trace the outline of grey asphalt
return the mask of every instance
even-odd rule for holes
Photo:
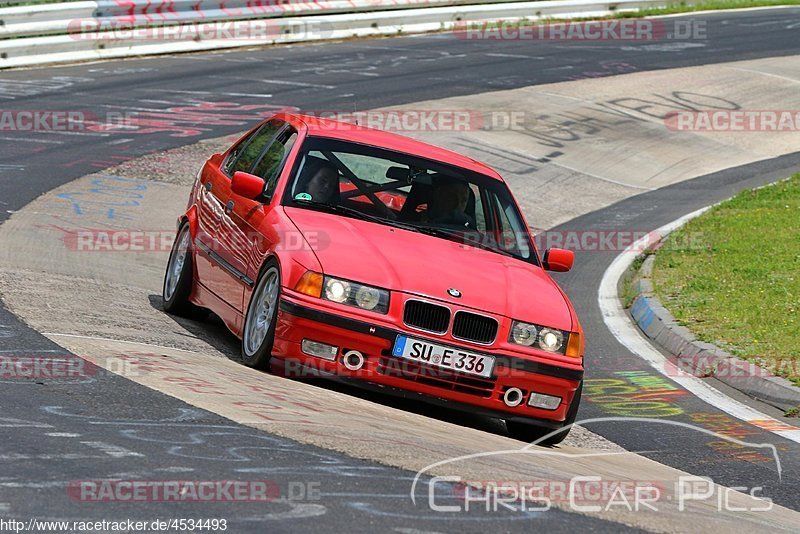
[[[686,46],[654,48],[652,43],[593,42],[463,41],[447,34],[144,59],[0,73],[2,110],[75,110],[104,116],[105,112],[147,108],[162,116],[153,133],[105,136],[86,133],[0,132],[0,221],[42,193],[89,172],[144,154],[243,130],[256,121],[255,110],[235,109],[228,120],[189,117],[176,122],[175,101],[226,97],[240,104],[263,104],[263,97],[243,95],[272,94],[270,102],[317,110],[361,109],[604,75],[796,54],[800,48],[791,22],[800,22],[800,8],[696,16],[707,24],[707,39],[685,42]],[[98,373],[83,383],[3,381],[0,391],[4,437],[1,446],[0,511],[6,502],[14,517],[111,518],[227,517],[241,530],[297,531],[366,530],[404,528],[456,531],[554,529],[620,530],[618,525],[564,513],[444,515],[411,505],[407,497],[411,473],[361,462],[245,428],[113,375]],[[750,439],[778,442],[785,460],[783,482],[778,482],[773,464],[731,460],[708,447],[707,441],[689,432],[615,424],[589,427],[630,449],[646,451],[656,460],[709,477],[722,484],[768,486],[764,494],[791,508],[799,509],[797,446],[761,431]],[[286,490],[290,481],[320,482],[321,501],[255,503],[87,503],[71,500],[64,490],[64,482],[103,478],[176,479],[252,479],[256,477],[272,480]],[[800,170],[800,157],[794,155],[701,178],[642,195],[567,223],[561,229],[612,228],[615,224],[646,231],[742,189]],[[589,378],[605,378],[622,369],[643,369],[643,363],[616,343],[604,326],[595,302],[598,279],[614,255],[598,253],[580,258],[575,271],[559,278],[575,304],[587,330]],[[0,308],[0,350],[12,355],[64,356],[62,350]],[[679,400],[686,414],[716,411],[685,394]],[[578,418],[607,414],[588,396]],[[111,439],[142,456],[102,448]],[[58,433],[80,433],[79,447]],[[182,138],[176,135],[175,127],[195,130]]]

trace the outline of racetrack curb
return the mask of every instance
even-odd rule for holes
[[[662,304],[654,292],[651,280],[655,253],[669,234],[665,233],[656,238],[653,243],[643,254],[645,258],[638,271],[630,270],[620,281],[620,288],[624,288],[626,277],[630,284],[630,294],[634,296],[629,311],[630,316],[642,332],[656,345],[668,353],[667,357],[677,373],[684,372],[701,378],[712,377],[754,398],[765,402],[784,411],[800,406],[800,389],[784,378],[776,376],[769,371],[751,362],[741,359],[710,343],[699,341],[690,330],[679,324],[674,317]]]

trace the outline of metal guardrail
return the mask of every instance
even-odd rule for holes
[[[57,0],[0,0],[0,7],[4,6],[17,5],[33,4],[50,3],[66,3],[73,2],[81,0],[61,0],[60,2]]]
[[[487,0],[113,0],[92,0],[0,8],[0,68],[52,63],[193,51],[387,34],[410,33],[450,29],[470,21],[563,18],[595,16],[667,5],[670,0],[563,0],[541,1],[508,0],[500,3]]]
[[[158,24],[180,24],[198,22],[226,21],[373,11],[380,10],[384,11],[425,7],[443,7],[459,5],[494,3],[492,0],[274,0],[92,0],[29,6],[19,6],[0,10],[0,38],[65,33],[75,30],[77,21],[95,20],[102,26],[125,25],[144,26]],[[525,0],[505,0],[511,2]]]

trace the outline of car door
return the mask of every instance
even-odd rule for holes
[[[285,130],[287,124],[278,118],[267,122],[255,132],[247,144],[219,169],[225,186],[220,191],[219,197],[222,207],[216,242],[215,258],[220,268],[214,280],[216,294],[238,311],[242,312],[242,302],[245,286],[252,286],[253,280],[247,276],[247,259],[251,249],[251,237],[242,227],[234,221],[233,212],[237,200],[243,200],[238,196],[234,199],[231,190],[231,179],[237,171],[251,172],[279,134]],[[260,206],[259,202],[250,200],[252,207]]]
[[[283,169],[287,162],[290,151],[298,138],[298,134],[293,127],[287,125],[279,131],[259,157],[248,172],[264,179],[266,183],[264,194],[258,199],[252,199],[240,196],[233,193],[227,203],[228,215],[237,237],[237,247],[229,252],[231,261],[242,268],[246,275],[243,281],[245,288],[240,309],[245,310],[249,299],[249,291],[256,279],[265,253],[274,248],[282,238],[269,223],[274,207],[278,203],[273,201],[273,196]]]
[[[238,228],[233,224],[230,216],[231,178],[236,171],[250,169],[261,153],[270,143],[273,137],[284,127],[285,123],[279,120],[272,120],[265,123],[242,140],[230,151],[225,159],[218,163],[209,160],[204,169],[203,180],[205,207],[201,209],[207,213],[208,226],[213,238],[197,243],[198,255],[204,255],[203,261],[198,261],[198,275],[207,288],[237,311],[241,311],[241,304],[246,266],[233,251],[241,250],[246,241],[238,233]],[[216,216],[216,221],[211,220],[212,214]],[[204,272],[199,271],[203,262]]]
[[[195,265],[198,276],[198,281],[204,286],[216,293],[216,279],[219,275],[219,266],[213,255],[216,248],[216,239],[224,206],[220,195],[224,195],[224,191],[226,187],[226,178],[220,171],[219,167],[222,162],[222,156],[214,156],[206,162],[201,171],[197,205],[197,230],[194,242],[196,253]]]
[[[273,211],[278,202],[273,198],[284,170],[289,164],[290,154],[299,137],[298,132],[291,126],[287,125],[276,137],[253,168],[251,173],[264,179],[266,184],[262,202],[234,195],[233,220],[242,233],[250,237],[249,252],[245,258],[249,278],[253,280],[257,278],[264,255],[281,243],[285,246],[295,246],[303,239],[296,235],[291,236],[281,235],[273,225],[276,218]],[[249,300],[249,292],[246,290],[242,308],[245,309]]]

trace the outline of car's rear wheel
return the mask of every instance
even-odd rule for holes
[[[247,311],[242,338],[242,359],[244,364],[254,368],[266,369],[269,365],[274,338],[280,291],[280,274],[277,266],[273,261],[265,266],[252,294]]]
[[[167,265],[162,291],[163,305],[165,311],[170,314],[182,316],[195,316],[200,309],[189,301],[189,297],[192,287],[193,268],[191,244],[191,236],[188,223],[184,223],[180,228],[173,245]]]
[[[578,387],[568,410],[566,418],[561,428],[561,431],[546,438],[541,439],[554,431],[554,429],[545,428],[531,424],[512,421],[506,421],[506,425],[509,435],[514,438],[531,443],[535,441],[537,445],[546,446],[552,446],[560,443],[568,436],[572,424],[575,422],[582,395],[582,381]]]

